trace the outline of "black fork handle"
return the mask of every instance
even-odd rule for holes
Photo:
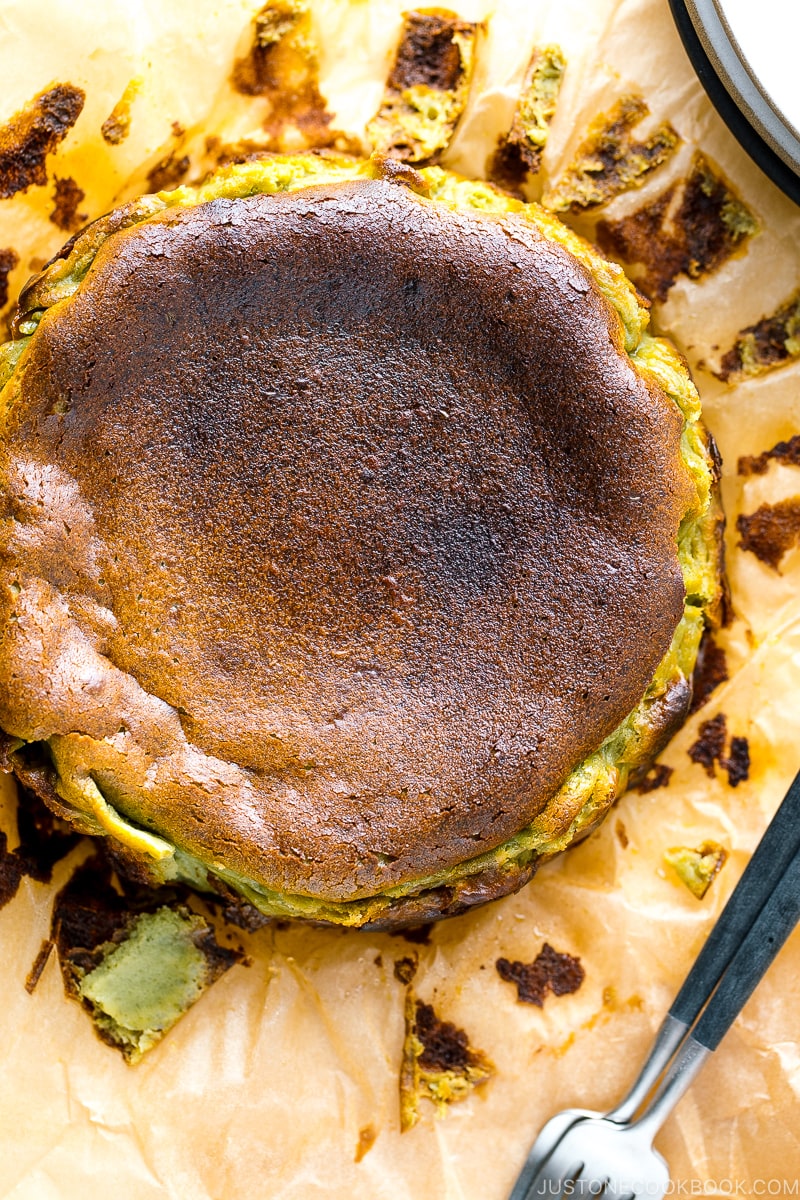
[[[715,1049],[745,1004],[800,919],[800,850],[798,850],[734,957],[705,1010],[692,1031],[693,1038],[711,1051]]]
[[[772,894],[734,956],[724,976],[692,1031],[684,1040],[646,1109],[632,1125],[651,1139],[691,1082],[710,1052],[714,1050],[737,1017],[783,945],[800,920],[800,848],[774,888]]]
[[[768,902],[800,847],[800,774],[799,772],[760,841],[727,904],[717,921],[670,1009],[670,1016],[690,1027],[694,1024],[754,923]]]
[[[772,819],[669,1010],[640,1074],[625,1097],[607,1116],[616,1122],[625,1123],[631,1120],[684,1042],[747,935],[775,891],[800,846],[800,773],[798,773]]]

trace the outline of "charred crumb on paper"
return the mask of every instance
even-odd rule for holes
[[[51,937],[43,940],[42,944],[29,972],[25,982],[25,988],[28,994],[33,994],[37,986],[53,950],[55,949],[55,944]]]
[[[449,1104],[466,1099],[474,1088],[485,1083],[494,1073],[494,1065],[482,1051],[470,1045],[468,1034],[452,1023],[441,1019],[432,1006],[418,999],[413,988],[408,986],[405,1000],[405,1034],[400,1074],[400,1117],[401,1133],[415,1126],[419,1118],[419,1101],[424,1098],[433,1102],[442,1116]]]
[[[727,851],[717,842],[709,841],[694,849],[687,847],[676,847],[664,852],[664,860],[674,871],[683,884],[688,888],[697,899],[703,899],[728,857]]]
[[[373,1146],[379,1133],[371,1123],[359,1129],[359,1136],[354,1157],[354,1162],[359,1164]]]
[[[715,778],[717,765],[727,772],[729,786],[734,787],[749,778],[750,758],[748,738],[740,736],[732,736],[727,754],[725,746],[728,742],[727,719],[723,712],[713,718],[700,724],[698,738],[688,750],[689,757],[697,764],[702,766],[710,778]]]
[[[43,185],[47,183],[46,158],[54,151],[76,122],[84,106],[85,96],[83,90],[71,84],[59,84],[38,94],[28,105],[9,120],[0,130],[0,199],[8,198],[35,185]]]
[[[752,515],[741,514],[737,519],[737,529],[740,535],[739,545],[777,572],[784,555],[800,543],[800,495],[785,499],[774,504],[764,503]]]
[[[770,449],[754,456],[740,456],[738,460],[737,471],[740,476],[763,475],[767,473],[770,462],[774,461],[791,466],[800,466],[800,434],[792,436],[788,441],[780,441]]]
[[[737,334],[733,345],[722,357],[717,368],[713,372],[718,378],[730,383],[758,376],[790,362],[800,357],[800,292],[797,292],[771,315],[765,316],[754,324],[746,327]]]
[[[127,86],[123,94],[101,126],[101,134],[104,140],[110,145],[119,145],[126,139],[130,131],[132,120],[132,102],[141,90],[142,82],[141,78],[134,78]]]
[[[419,1060],[420,1065],[432,1072],[464,1071],[475,1059],[474,1051],[470,1048],[467,1034],[452,1023],[440,1019],[432,1005],[416,999],[415,1032],[422,1045]]]
[[[175,189],[183,181],[189,170],[191,163],[188,155],[178,155],[177,151],[173,151],[154,165],[148,173],[147,178],[148,189],[152,192],[157,192]]]
[[[664,163],[675,151],[680,143],[680,137],[668,122],[663,123],[647,138],[638,142],[631,132],[650,112],[642,96],[629,94],[621,97],[609,112],[599,115],[590,125],[585,138],[578,146],[574,161],[543,199],[545,206],[555,211],[579,211],[592,209],[604,204],[621,193],[641,186],[651,172]]]
[[[700,724],[698,738],[687,751],[692,761],[703,767],[710,779],[715,777],[715,765],[723,758],[727,734],[727,720],[724,713],[719,713],[717,716]]]
[[[9,277],[14,268],[19,264],[19,258],[15,251],[9,247],[5,248],[0,248],[0,308],[2,308],[7,304],[9,296]]]
[[[695,152],[689,175],[630,216],[616,220],[603,219],[597,223],[596,236],[602,251],[627,263],[636,283],[654,300],[663,302],[680,274],[696,280],[714,272],[759,230],[759,222],[714,166],[701,153]]]
[[[406,985],[410,984],[413,980],[417,972],[419,963],[419,957],[417,953],[412,954],[395,960],[393,969],[394,977],[400,982]]]
[[[689,715],[699,710],[707,701],[716,688],[729,679],[726,656],[724,651],[715,640],[711,631],[706,631],[701,641],[694,671],[692,676],[693,694]]]
[[[88,214],[84,212],[78,212],[78,208],[85,198],[85,193],[72,177],[55,177],[55,185],[53,199],[53,208],[48,219],[59,228],[68,232],[75,232],[83,226],[88,219]]]
[[[722,763],[728,775],[729,786],[735,787],[749,778],[750,760],[749,742],[747,738],[735,735],[731,740],[729,751]]]
[[[668,785],[674,769],[662,763],[655,763],[639,779],[635,786],[635,790],[641,794],[646,794]]]
[[[518,1000],[542,1008],[548,992],[558,996],[574,993],[579,989],[585,978],[585,971],[578,957],[556,951],[549,943],[545,942],[536,958],[530,963],[499,958],[496,963],[496,968],[501,978],[516,985]]]
[[[103,123],[101,127],[101,135],[106,142],[111,145],[118,145],[127,137],[130,130],[131,118],[129,105],[123,106],[121,101],[115,107]]]
[[[497,149],[487,165],[488,177],[512,192],[517,192],[527,178],[539,172],[566,67],[566,60],[559,45],[535,47],[529,62],[509,133],[498,139]]]
[[[445,8],[406,12],[398,47],[380,109],[368,126],[368,136],[374,151],[412,163],[436,163],[449,144],[466,105],[474,67],[474,47],[479,27],[478,23],[465,21]]]

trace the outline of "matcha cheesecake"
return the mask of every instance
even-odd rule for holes
[[[0,717],[6,766],[80,831],[112,839],[117,859],[152,882],[179,880],[203,890],[232,890],[267,915],[387,928],[445,916],[518,889],[541,862],[588,833],[686,715],[699,638],[719,609],[719,517],[713,449],[699,419],[699,400],[680,355],[647,331],[648,311],[625,275],[543,210],[433,167],[417,171],[387,160],[307,156],[264,158],[220,171],[202,185],[141,198],[88,227],[23,291],[13,340],[0,349],[0,597]]]

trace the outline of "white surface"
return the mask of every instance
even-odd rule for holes
[[[728,23],[753,73],[776,109],[780,111],[796,131],[800,130],[800,82],[798,78],[798,45],[800,41],[800,7],[791,0],[716,0],[717,7]]]

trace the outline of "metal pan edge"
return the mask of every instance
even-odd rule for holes
[[[765,174],[796,203],[800,205],[800,140],[792,127],[778,111],[751,72],[743,53],[712,0],[669,0],[674,20],[685,49],[705,90],[723,120],[745,150]]]

